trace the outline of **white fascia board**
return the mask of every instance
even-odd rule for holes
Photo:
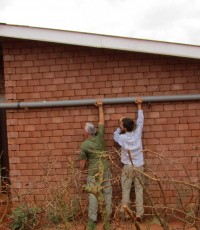
[[[52,29],[41,28],[22,26],[10,25],[4,24],[0,24],[0,37],[13,38],[20,39],[41,41],[73,45],[90,47],[110,49],[118,50],[122,50],[132,52],[140,52],[145,53],[165,55],[181,57],[200,59],[200,46],[182,44],[165,42],[147,40],[122,37],[93,34],[87,33],[68,31]]]

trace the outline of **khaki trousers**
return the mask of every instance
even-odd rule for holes
[[[112,188],[110,178],[111,180],[111,175],[110,170],[106,170],[108,171],[104,172],[104,177],[105,183],[104,181],[103,186],[105,186],[105,188],[103,191],[105,201],[106,205],[106,209],[109,216],[111,215],[112,211],[112,205],[111,207],[112,201]],[[96,198],[93,194],[89,193],[89,200],[88,215],[89,219],[90,219],[93,221],[97,221],[97,220],[98,203]],[[87,185],[93,187],[95,183],[95,177],[93,176],[88,176],[87,179]]]
[[[122,211],[124,205],[130,207],[131,202],[130,199],[130,193],[132,185],[133,181],[134,182],[135,190],[135,198],[136,212],[136,216],[139,216],[143,214],[144,213],[143,202],[143,190],[144,178],[141,173],[140,173],[137,171],[138,170],[142,172],[144,171],[144,166],[137,167],[135,171],[133,166],[125,165],[124,164],[122,171],[121,179],[122,193]]]

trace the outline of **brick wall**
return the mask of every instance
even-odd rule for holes
[[[137,53],[72,46],[38,42],[12,40],[4,44],[4,63],[6,95],[6,99],[11,102],[20,101],[35,101],[58,100],[92,98],[163,95],[193,94],[200,93],[200,69],[199,60]],[[50,175],[53,182],[59,177],[66,174],[66,166],[69,156],[77,158],[79,145],[85,139],[83,130],[84,122],[89,121],[97,124],[98,118],[98,110],[93,106],[82,106],[71,108],[47,108],[23,110],[8,110],[7,115],[8,137],[11,179],[20,178],[23,187],[32,180],[39,180],[44,173],[35,161],[43,161],[47,151],[44,143],[48,143],[49,151],[56,157],[57,161],[53,168],[54,172]],[[144,152],[148,171],[154,170],[160,176],[165,176],[167,172],[176,179],[186,178],[185,169],[189,171],[190,179],[195,182],[198,178],[197,171],[198,164],[197,151],[192,147],[200,144],[200,102],[192,102],[154,103],[149,106],[143,104],[145,119],[143,142],[144,148],[150,150],[151,152]],[[123,115],[136,118],[136,106],[131,104],[123,105],[105,105],[106,135],[106,145],[109,150],[114,146],[118,148],[112,137],[113,132],[118,125],[118,120]],[[154,197],[161,197],[157,184],[151,184],[150,189]],[[166,190],[169,202],[174,203],[176,198],[166,184]],[[158,152],[168,159],[163,159],[152,152]],[[176,161],[175,165],[171,163],[169,159]],[[116,187],[115,193],[121,189]],[[184,168],[179,165],[183,164]]]

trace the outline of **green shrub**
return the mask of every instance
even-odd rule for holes
[[[38,224],[39,220],[39,216],[38,214],[42,211],[38,208],[25,206],[27,205],[23,204],[21,205],[20,205],[15,209],[12,212],[10,216],[10,217],[12,221],[10,227],[13,230],[25,230],[34,229]]]

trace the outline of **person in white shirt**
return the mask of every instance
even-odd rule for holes
[[[142,100],[137,98],[135,102],[138,107],[138,117],[136,123],[136,127],[135,127],[133,119],[128,118],[124,118],[120,119],[120,127],[114,133],[114,139],[121,147],[121,161],[123,165],[122,173],[121,177],[122,195],[122,207],[126,206],[130,208],[130,193],[133,181],[134,183],[136,200],[135,198],[136,213],[136,217],[138,221],[140,221],[144,212],[143,201],[143,178],[140,172],[144,172],[144,160],[142,142],[142,133],[144,121],[144,117],[142,107]]]

